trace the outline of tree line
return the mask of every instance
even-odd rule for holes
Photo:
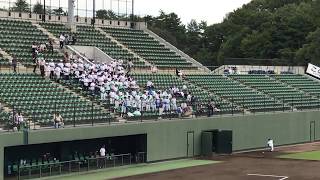
[[[13,5],[9,10],[12,11],[17,12],[21,12],[30,13],[30,12],[39,14],[43,14],[44,12],[44,8],[40,1],[36,1],[38,2],[32,6],[25,0],[16,0]],[[67,11],[66,13],[60,6],[59,8],[53,9],[46,9],[46,14],[59,15],[67,15]]]
[[[254,0],[238,9],[226,15],[223,22],[211,25],[207,25],[205,21],[199,22],[192,20],[186,25],[183,24],[178,16],[174,13],[165,14],[162,10],[158,17],[147,16],[146,20],[150,29],[180,49],[205,65],[214,66],[225,64],[227,59],[238,58],[244,63],[254,64],[256,59],[273,59],[272,64],[293,65],[304,65],[309,62],[320,64],[320,1],[316,0]],[[270,65],[268,61],[257,61],[261,64]]]
[[[136,15],[132,18],[137,21],[146,21],[150,29],[169,42],[203,64],[209,66],[216,66],[226,64],[228,59],[238,59],[237,63],[242,63],[253,64],[256,62],[261,63],[269,66],[271,61],[261,61],[261,59],[271,59],[273,65],[277,64],[288,65],[304,65],[309,62],[320,65],[320,0],[252,0],[251,2],[232,12],[226,15],[223,22],[211,25],[209,25],[204,21],[199,22],[192,20],[186,25],[183,24],[177,14],[161,12],[158,16],[152,16],[140,17]],[[104,19],[131,20],[132,17],[119,15],[110,10],[99,10],[95,13],[97,18]],[[17,0],[11,10],[23,12],[30,12],[30,5],[24,0]],[[33,6],[33,12],[40,14],[43,13],[43,7],[39,2]],[[61,8],[52,10],[52,14],[60,15],[67,14]],[[255,60],[260,59],[260,61]]]

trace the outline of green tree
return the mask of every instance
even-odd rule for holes
[[[165,39],[172,44],[179,48],[183,50],[185,48],[186,38],[186,29],[184,25],[182,23],[180,18],[179,18],[177,14],[173,13],[166,14],[164,11],[160,10],[160,15],[156,17],[150,18],[151,17],[146,17],[147,22],[150,29],[156,31],[154,32],[159,33],[160,36]]]
[[[317,29],[317,30],[309,34],[307,38],[307,44],[306,44],[296,52],[295,64],[304,65],[309,62],[319,65],[320,65],[320,28]]]
[[[65,13],[64,10],[63,11],[62,7],[57,8],[59,9],[55,9],[51,10],[54,12],[51,14],[56,15],[61,15],[59,16],[63,15],[67,15],[66,11]]]
[[[99,10],[97,11],[96,12],[96,17],[100,19],[104,19],[111,20],[118,19],[117,15],[111,10]]]
[[[17,0],[15,3],[14,7],[12,7],[12,11],[23,12],[30,12],[30,7],[28,3],[27,4],[26,0]]]
[[[251,2],[236,10],[228,14],[221,23],[210,25],[209,26],[204,22],[199,23],[193,20],[185,26],[180,19],[175,13],[166,13],[160,10],[160,15],[156,17],[146,16],[145,19],[150,29],[169,42],[204,64],[209,65],[215,65],[224,64],[224,58],[275,59],[274,63],[280,63],[285,62],[297,64],[305,64],[307,58],[313,61],[320,58],[318,55],[317,42],[314,34],[318,35],[316,29],[320,27],[320,0],[252,0]]]
[[[41,5],[38,1],[33,7],[33,12],[39,14],[43,14],[44,8],[43,10],[43,5]]]

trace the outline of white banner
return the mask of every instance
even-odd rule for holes
[[[306,73],[316,77],[319,78],[320,78],[320,67],[314,65],[309,63],[308,66]]]

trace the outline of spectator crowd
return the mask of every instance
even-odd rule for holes
[[[168,114],[175,114],[181,116],[188,116],[193,114],[193,107],[195,107],[196,99],[189,91],[187,86],[179,87],[172,85],[169,89],[161,90],[157,89],[150,78],[144,87],[140,87],[137,82],[129,73],[132,65],[125,67],[123,60],[114,60],[109,63],[97,64],[84,62],[82,58],[77,57],[66,61],[62,61],[58,63],[50,62],[44,64],[44,77],[50,78],[57,81],[64,80],[69,80],[73,83],[79,83],[83,89],[87,91],[94,96],[99,96],[101,101],[110,103],[113,111],[123,117],[130,117],[141,116],[146,112],[152,112],[157,114],[160,116]]]

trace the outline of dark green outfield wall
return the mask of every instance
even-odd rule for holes
[[[264,147],[266,143],[266,139],[270,137],[274,139],[276,145],[292,144],[310,141],[310,122],[315,120],[316,134],[316,140],[320,140],[320,112],[293,112],[291,113],[267,114],[240,116],[235,116],[211,118],[183,120],[162,121],[146,123],[131,123],[119,125],[69,128],[54,130],[45,130],[31,131],[29,134],[29,144],[35,144],[53,142],[87,139],[106,137],[121,136],[139,134],[147,134],[147,141],[148,161],[155,161],[168,159],[185,157],[187,154],[187,131],[194,131],[194,145],[195,155],[200,155],[201,139],[201,132],[205,130],[217,129],[233,131],[233,149],[234,151]],[[0,180],[2,179],[3,169],[4,147],[19,145],[23,144],[23,133],[0,134]]]

